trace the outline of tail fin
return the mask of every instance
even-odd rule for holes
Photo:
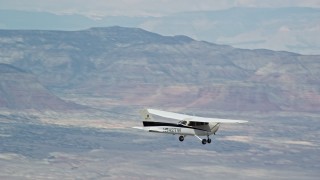
[[[141,115],[145,122],[146,121],[153,121],[153,119],[151,115],[148,111],[147,109],[143,109],[139,111]]]

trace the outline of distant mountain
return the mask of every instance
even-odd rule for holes
[[[217,11],[210,11],[188,12],[170,15],[172,16],[146,20],[140,27],[150,31],[168,35],[183,34],[197,39],[204,40],[220,44],[227,44],[237,48],[254,49],[259,49],[259,48],[275,50],[282,50],[305,54],[320,54],[320,40],[318,34],[320,34],[320,27],[318,26],[320,19],[320,9],[291,7],[285,8],[235,8]]]
[[[0,63],[0,109],[2,108],[18,110],[24,110],[28,109],[33,110],[46,110],[63,111],[79,109],[84,109],[84,107],[73,103],[62,100],[53,94],[45,88],[38,82],[36,77],[30,73],[10,65]]]
[[[201,41],[197,41],[185,36],[163,36],[136,28],[110,27],[108,28],[93,28],[81,31],[24,31],[4,30],[0,31],[0,62],[11,64],[28,72],[32,72],[45,87],[56,93],[66,95],[70,94],[82,97],[98,97],[108,99],[110,104],[125,106],[149,106],[199,108],[211,110],[236,111],[259,111],[263,112],[276,111],[320,112],[320,56],[306,56],[288,52],[279,52],[267,50],[247,50],[218,45]]]
[[[320,19],[320,9],[296,7],[285,7],[283,8],[234,8],[225,10],[213,11],[185,12],[162,17],[133,17],[113,16],[101,17],[93,19],[80,15],[59,15],[43,12],[30,12],[7,10],[0,10],[0,28],[5,29],[70,30],[75,30],[86,29],[90,27],[120,26],[141,28],[164,35],[185,35],[200,40],[222,44],[226,44],[241,48],[255,49],[259,48],[277,50],[282,50],[305,54],[320,54],[320,42],[319,38],[320,30],[318,23]]]
[[[0,29],[29,29],[34,30],[32,29],[50,30],[48,29],[55,30],[62,29],[67,30],[84,29],[96,25],[94,21],[88,18],[81,15],[58,15],[50,13],[44,12],[29,12],[14,10],[0,10]]]

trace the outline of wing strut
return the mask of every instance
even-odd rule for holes
[[[197,137],[201,142],[202,140],[199,136],[195,135],[193,136]]]
[[[204,145],[207,143],[211,143],[211,139],[210,139],[209,134],[207,139],[202,139],[198,136],[195,134],[194,136],[198,138],[202,143]]]

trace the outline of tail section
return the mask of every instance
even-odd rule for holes
[[[151,115],[148,111],[147,109],[144,109],[139,111],[141,116],[142,116],[144,122],[145,121],[153,121],[153,119]]]
[[[145,122],[148,121],[153,121],[153,119],[151,115],[148,111],[147,109],[143,109],[139,111],[141,116],[142,116],[143,120],[143,127],[133,127],[133,128],[142,130],[147,131],[149,131],[149,127],[144,127]]]

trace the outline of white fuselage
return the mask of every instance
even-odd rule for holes
[[[153,122],[149,122],[147,123],[143,123],[145,124],[144,129],[150,132],[165,133],[170,134],[189,135],[208,136],[208,135],[215,134],[219,128],[220,123],[210,123],[207,125],[194,126],[190,126],[178,124],[169,123]]]

